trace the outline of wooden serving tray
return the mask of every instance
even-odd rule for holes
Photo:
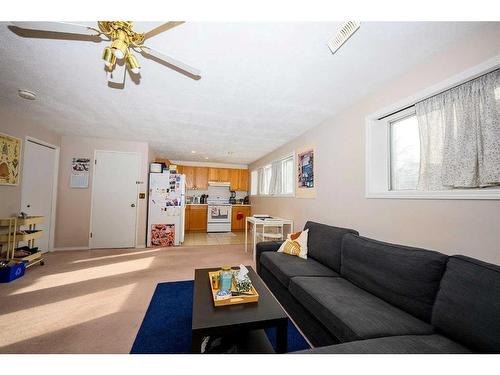
[[[239,296],[235,296],[231,298],[222,300],[216,300],[216,294],[218,290],[213,288],[212,281],[212,275],[218,275],[219,271],[212,272],[208,272],[208,276],[211,288],[213,302],[216,307],[220,306],[233,305],[253,302],[257,302],[259,298],[259,294],[253,286],[250,292],[248,292],[253,294],[251,295]],[[233,279],[231,291],[236,291],[236,287]]]

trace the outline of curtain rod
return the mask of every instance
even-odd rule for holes
[[[412,104],[396,111],[381,117],[376,120],[381,120],[394,115],[398,113],[406,110],[414,106],[418,103],[428,99],[439,95],[444,93],[445,92],[452,90],[462,85],[487,75],[496,71],[500,71],[500,68],[496,68],[488,72],[469,79],[454,86],[427,97]]]

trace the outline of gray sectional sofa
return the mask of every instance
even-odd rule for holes
[[[257,244],[257,271],[283,306],[315,347],[303,353],[500,353],[500,267],[463,256],[449,256],[433,251],[381,242],[360,236],[355,230],[308,222],[303,229],[309,229],[307,260],[276,252],[282,242],[271,241]]]

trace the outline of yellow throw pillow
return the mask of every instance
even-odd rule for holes
[[[297,232],[287,235],[287,239],[283,243],[278,250],[278,252],[282,252],[290,255],[297,256],[303,259],[307,259],[307,251],[308,229],[301,232]]]

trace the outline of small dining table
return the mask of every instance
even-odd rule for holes
[[[245,222],[245,252],[249,251],[248,250],[248,229],[250,225],[252,227],[253,235],[253,259],[256,263],[256,248],[257,228],[259,225],[262,226],[264,225],[269,226],[284,227],[285,225],[290,226],[289,233],[293,232],[293,220],[276,217],[263,218],[248,216]]]

